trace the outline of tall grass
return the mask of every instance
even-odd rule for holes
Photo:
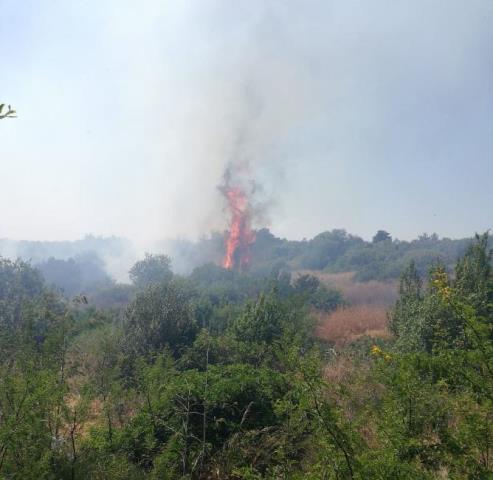
[[[332,343],[337,347],[341,347],[358,339],[363,336],[386,338],[390,335],[387,328],[387,309],[381,305],[357,305],[339,309],[329,314],[318,314],[319,320],[319,324],[316,330],[316,335],[322,339]]]

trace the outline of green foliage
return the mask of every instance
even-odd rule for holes
[[[140,288],[144,288],[149,285],[170,282],[173,276],[171,269],[171,261],[169,257],[165,255],[158,255],[146,254],[144,259],[137,262],[133,265],[129,272],[130,278],[134,285]]]
[[[417,462],[428,472],[448,472],[449,478],[490,478],[492,467],[488,459],[491,449],[489,441],[493,432],[491,422],[493,391],[493,355],[491,314],[487,303],[492,293],[490,259],[487,235],[477,237],[457,264],[455,280],[451,280],[441,265],[432,269],[427,291],[421,294],[420,279],[412,265],[404,274],[401,283],[401,296],[392,315],[392,324],[397,337],[396,348],[408,354],[387,355],[385,361],[379,349],[375,349],[382,374],[381,378],[388,391],[377,417],[382,423],[381,430],[391,434],[391,441],[401,460]]]
[[[348,250],[364,243],[362,239],[350,235],[344,230],[334,230],[331,232],[324,232],[316,236],[307,243],[305,251],[300,259],[300,266],[303,268],[322,270],[333,263],[340,257],[345,254]]]
[[[244,312],[239,316],[233,325],[232,330],[237,339],[244,342],[257,343],[271,343],[281,337],[284,325],[288,322],[289,314],[287,306],[277,300],[275,293],[267,295],[262,294],[258,301],[249,303],[246,307]]]
[[[373,244],[374,243],[378,243],[384,241],[391,241],[392,239],[391,235],[387,232],[384,230],[378,230],[377,232],[372,239]]]
[[[343,296],[339,291],[325,287],[318,278],[310,275],[301,275],[295,280],[293,287],[293,294],[300,297],[301,301],[306,303],[321,311],[328,312],[332,311],[344,304]]]
[[[52,449],[52,431],[47,422],[57,420],[53,416],[51,411],[57,403],[60,390],[54,375],[45,369],[41,370],[30,361],[16,362],[15,368],[3,364],[0,373],[0,403],[2,407],[2,414],[0,422],[0,474],[4,479],[15,475],[19,478],[33,479],[47,477],[50,471],[50,460],[53,454]]]
[[[333,272],[355,272],[355,278],[360,281],[398,279],[403,271],[413,260],[420,275],[425,275],[431,265],[440,259],[448,269],[452,268],[458,256],[463,255],[471,239],[452,240],[448,238],[440,238],[435,234],[430,235],[424,234],[412,241],[403,241],[391,238],[389,234],[383,230],[378,232],[372,241],[368,242],[357,236],[349,234],[344,230],[333,230],[320,233],[310,240],[292,241],[276,237],[268,229],[262,229],[256,232],[256,240],[252,247],[252,259],[248,272],[252,277],[261,278],[269,276],[277,276],[283,272],[289,272],[305,269]],[[216,233],[209,239],[202,239],[196,243],[176,241],[172,248],[178,265],[187,263],[187,274],[192,268],[203,265],[207,262],[220,263],[223,247],[223,237]]]
[[[399,299],[389,317],[393,338],[378,341],[366,336],[338,352],[312,340],[314,321],[309,313],[313,308],[329,311],[343,301],[338,293],[323,288],[317,278],[305,274],[292,281],[290,273],[279,269],[262,280],[253,273],[243,275],[210,265],[198,269],[188,278],[155,276],[160,281],[144,281],[119,293],[135,296],[122,317],[118,310],[100,310],[93,304],[70,302],[46,288],[38,272],[23,262],[0,260],[0,478],[53,479],[292,479],[348,480],[379,479],[488,479],[493,473],[493,320],[491,306],[493,287],[487,236],[478,236],[457,264],[455,275],[448,275],[446,265],[436,262],[425,282],[417,263],[411,263],[402,273]],[[354,240],[339,231],[318,239],[319,244],[336,248]],[[281,257],[284,244],[265,233],[263,240]],[[369,247],[378,252],[399,246],[388,238]]]
[[[15,338],[21,338],[28,328],[35,330],[42,336],[44,328],[43,321],[35,316],[36,302],[44,297],[48,301],[41,277],[37,271],[33,269],[26,263],[19,260],[14,262],[0,257],[0,359],[4,359],[2,354],[16,349]]]
[[[464,255],[457,263],[455,280],[450,280],[443,264],[439,263],[430,270],[427,292],[422,293],[422,281],[413,262],[405,271],[401,279],[400,297],[391,315],[390,327],[397,338],[396,346],[403,351],[414,351],[423,350],[431,353],[436,349],[465,347],[467,343],[464,318],[451,303],[451,292],[455,292],[462,300],[473,308],[479,316],[487,314],[490,308],[493,290],[491,282],[491,254],[488,249],[488,235],[477,236]]]
[[[113,285],[101,286],[89,295],[89,303],[98,308],[111,309],[119,311],[123,309],[135,299],[136,289],[133,285],[119,284],[111,284]]]
[[[175,355],[179,355],[185,347],[193,343],[198,330],[190,300],[190,292],[175,282],[151,285],[137,295],[136,299],[129,305],[125,313],[125,332],[124,345],[128,355],[150,355],[163,350],[167,345],[171,348]]]
[[[459,259],[456,268],[456,277],[455,286],[461,295],[465,297],[467,302],[473,306],[482,315],[492,314],[493,292],[491,269],[492,252],[488,247],[488,234],[480,235],[476,235],[475,240],[469,247],[463,257]]]

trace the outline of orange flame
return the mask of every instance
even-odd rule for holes
[[[236,267],[241,268],[249,264],[250,260],[250,246],[255,240],[255,234],[251,228],[251,213],[249,200],[245,192],[239,187],[227,187],[222,191],[226,197],[231,215],[230,229],[227,235],[226,242],[226,249],[223,261],[223,267],[229,269]]]

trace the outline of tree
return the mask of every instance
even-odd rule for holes
[[[350,235],[344,230],[335,229],[335,230],[320,233],[307,243],[305,250],[300,260],[302,268],[317,269],[321,269],[325,268],[346,252],[350,248],[362,244],[363,240],[361,238]]]
[[[399,297],[390,315],[389,327],[391,331],[397,338],[411,335],[410,330],[414,331],[413,319],[419,316],[419,310],[422,300],[422,280],[416,268],[415,262],[412,260],[401,276],[399,291]]]
[[[476,234],[475,238],[466,251],[463,257],[460,258],[456,266],[456,280],[455,285],[460,292],[473,304],[480,314],[485,315],[491,310],[493,302],[493,288],[491,263],[492,259],[492,252],[488,246],[489,236],[487,232],[481,235]]]
[[[400,288],[400,296],[390,316],[390,329],[397,338],[396,344],[401,351],[432,351],[452,348],[467,349],[466,324],[463,315],[457,313],[457,309],[452,308],[447,296],[453,292],[479,316],[486,318],[491,317],[493,294],[493,286],[491,266],[491,253],[488,247],[488,234],[476,236],[464,255],[458,259],[455,271],[455,280],[449,276],[444,263],[438,262],[430,269],[428,285],[426,291],[422,293],[422,283],[414,262],[403,272]]]
[[[0,257],[0,341],[6,341],[6,347],[13,347],[8,339],[12,335],[21,330],[26,325],[26,310],[31,302],[41,297],[45,289],[41,275],[27,263],[20,260],[14,261],[4,259]],[[0,347],[0,358],[3,352]]]
[[[377,243],[388,240],[392,240],[392,238],[391,236],[387,231],[383,230],[378,230],[376,234],[374,236],[372,240],[373,243]]]
[[[151,356],[155,353],[162,351],[167,345],[176,356],[187,346],[193,343],[198,330],[190,302],[189,293],[182,287],[173,282],[165,284],[157,284],[148,286],[144,291],[138,294],[136,298],[129,306],[126,311],[125,332],[124,344],[129,355],[142,355]]]
[[[165,255],[155,255],[146,253],[144,259],[135,263],[129,272],[130,278],[135,285],[140,288],[143,288],[151,284],[164,283],[171,281],[173,274],[171,268],[171,261],[169,257]]]
[[[275,340],[281,337],[284,324],[289,316],[287,305],[280,301],[274,293],[266,295],[262,293],[257,302],[253,302],[246,305],[244,312],[237,318],[233,326],[233,331],[237,339],[244,342],[271,343]]]
[[[71,296],[81,292],[82,291],[81,286],[82,282],[81,277],[81,271],[80,267],[72,257],[66,260],[50,257],[45,261],[37,265],[37,267],[42,274],[47,284],[62,290],[67,296]]]
[[[322,284],[318,278],[310,275],[301,275],[295,280],[293,288],[295,295],[299,296],[302,301],[309,304],[319,310],[322,310],[326,312],[332,311],[344,303],[342,294],[336,290],[327,288],[326,286]]]
[[[64,294],[69,297],[78,294],[82,292],[87,293],[94,290],[97,287],[108,286],[112,284],[111,279],[104,269],[104,263],[95,252],[87,252],[65,260],[51,257],[37,265],[48,285],[61,289]]]

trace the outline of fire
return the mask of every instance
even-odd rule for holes
[[[251,206],[247,195],[243,189],[239,187],[232,187],[228,186],[222,190],[227,200],[231,217],[230,224],[230,228],[226,240],[226,249],[223,261],[223,267],[229,269],[236,268],[242,268],[249,264],[250,260],[250,246],[255,240],[255,234],[251,228]]]

